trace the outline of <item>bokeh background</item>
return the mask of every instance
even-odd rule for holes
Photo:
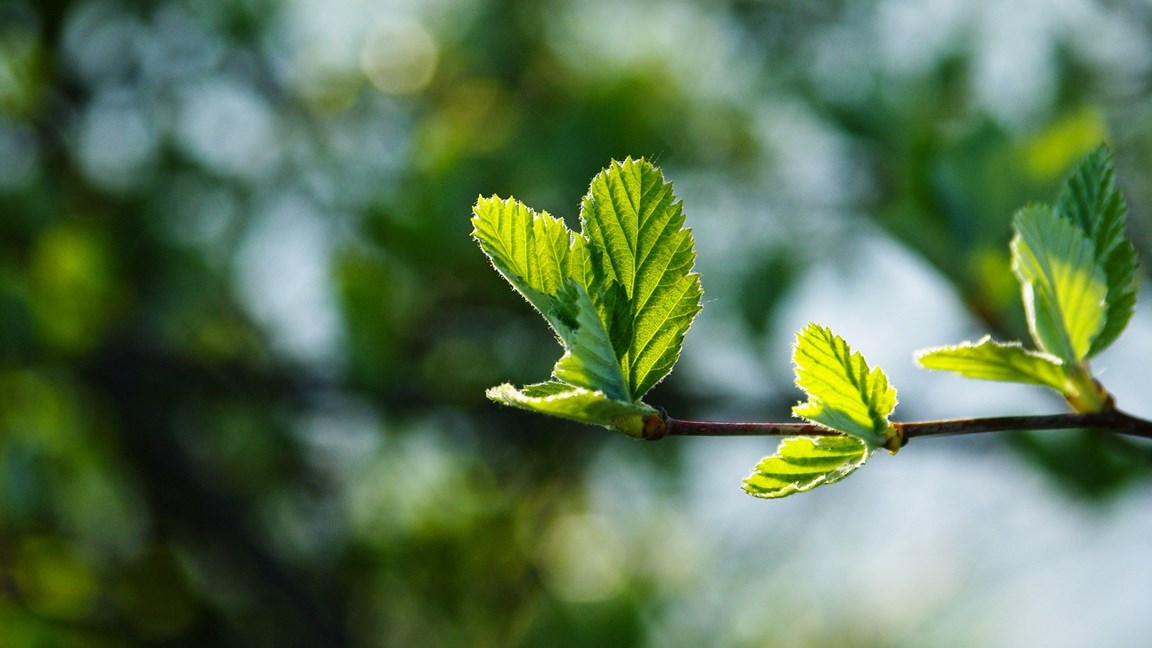
[[[1020,337],[1024,322],[1007,257],[1011,212],[1031,200],[1051,201],[1073,163],[1102,140],[1113,146],[1140,256],[1152,258],[1152,8],[1143,0],[409,0],[167,0],[5,0],[0,5],[0,646],[1142,646],[1152,634],[1152,447],[1092,431],[916,441],[897,457],[879,456],[845,483],[779,502],[741,494],[740,482],[773,440],[675,439],[651,443],[496,406],[482,398],[486,386],[543,380],[560,351],[535,313],[493,272],[468,236],[470,207],[479,194],[509,195],[572,220],[590,177],[614,158],[649,156],[673,181],[695,231],[706,300],[676,372],[647,399],[682,418],[780,419],[797,399],[788,359],[792,334],[811,319],[830,325],[889,373],[900,392],[898,419],[1061,411],[1061,404],[1039,390],[963,381],[914,368],[914,350],[981,336]],[[1095,365],[1125,410],[1151,417],[1152,296],[1145,292],[1129,331]]]

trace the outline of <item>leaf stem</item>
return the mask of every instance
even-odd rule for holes
[[[932,421],[894,422],[893,425],[904,438],[969,434],[992,432],[1086,428],[1102,429],[1132,436],[1152,439],[1152,422],[1114,409],[1107,411],[1081,414],[1075,413],[1050,415],[971,418]],[[666,431],[665,436],[826,436],[841,434],[826,427],[808,423],[778,422],[737,422],[691,421],[665,417]]]

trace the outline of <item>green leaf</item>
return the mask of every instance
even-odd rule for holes
[[[685,228],[682,206],[659,170],[646,160],[629,160],[614,162],[594,178],[581,205],[582,231],[589,243],[593,281],[590,293],[600,297],[603,315],[632,395],[638,399],[668,374],[678,358],[684,336],[701,307],[702,290],[698,275],[692,272],[695,256],[694,243],[690,230]]]
[[[794,406],[793,413],[797,416],[864,440],[870,448],[886,447],[896,432],[887,418],[896,406],[896,390],[889,385],[887,377],[879,367],[871,369],[861,354],[852,350],[846,342],[827,328],[811,322],[798,335],[793,355],[797,385],[808,394],[808,401]]]
[[[626,402],[632,400],[613,347],[596,308],[585,289],[574,280],[568,279],[557,297],[557,305],[559,309],[560,335],[566,349],[565,353],[555,366],[553,372],[555,378],[570,385],[602,392],[614,400]]]
[[[648,427],[636,417],[650,416],[654,411],[638,399],[667,375],[678,358],[685,333],[699,309],[702,293],[698,275],[692,272],[695,255],[691,233],[685,228],[682,209],[659,170],[644,160],[628,160],[613,163],[595,178],[581,206],[582,234],[571,233],[563,221],[544,212],[539,213],[512,199],[479,198],[473,210],[473,236],[499,273],[545,317],[565,349],[552,371],[555,381],[518,389],[506,384],[488,391],[489,397],[506,404],[576,420],[612,426],[634,436],[644,436]]]
[[[559,310],[556,297],[575,268],[583,268],[587,261],[586,241],[571,232],[563,221],[545,212],[539,213],[510,198],[506,200],[493,196],[488,198],[479,198],[473,209],[472,224],[474,228],[472,236],[479,244],[498,272],[546,318],[558,335],[562,333],[563,324],[557,321]]]
[[[1088,355],[1093,356],[1101,352],[1113,343],[1125,329],[1134,313],[1137,295],[1136,274],[1138,263],[1136,252],[1131,241],[1125,240],[1115,248],[1103,263],[1103,268],[1108,280],[1107,306],[1105,324],[1094,340]]]
[[[622,428],[621,420],[636,417],[644,417],[658,413],[653,409],[643,404],[620,401],[612,398],[601,392],[555,382],[546,382],[526,386],[518,389],[507,383],[488,389],[485,395],[492,400],[510,406],[590,424]]]
[[[917,354],[916,361],[924,368],[956,372],[969,378],[1043,385],[1058,390],[1063,390],[1066,380],[1064,369],[1059,359],[1052,356],[1025,349],[1019,342],[1003,343],[993,341],[988,335],[975,343],[967,342],[957,345],[925,350]]]
[[[1107,303],[1104,325],[1093,341],[1087,354],[1090,358],[1109,346],[1125,328],[1133,313],[1136,297],[1135,274],[1137,259],[1135,249],[1126,236],[1127,206],[1116,185],[1112,156],[1106,146],[1100,146],[1085,158],[1065,183],[1055,207],[1057,214],[1075,223],[1092,243],[1097,264],[1103,268],[1107,283]]]
[[[1105,320],[1105,300],[1108,290],[1104,272],[1096,262],[1093,245],[1077,225],[1070,220],[1058,216],[1046,205],[1033,205],[1018,211],[1013,221],[1016,233],[1011,245],[1014,270],[1022,285],[1022,297],[1030,330],[1038,347],[1070,364],[1077,364],[1086,357]]]
[[[837,482],[845,478],[866,462],[871,452],[867,443],[853,436],[824,436],[820,437],[791,437],[783,439],[775,454],[761,460],[743,483],[743,490],[750,495],[763,498],[779,498],[813,489],[818,486]]]

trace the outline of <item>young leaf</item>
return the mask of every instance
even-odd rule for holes
[[[895,432],[888,419],[896,404],[896,390],[889,385],[887,377],[879,367],[871,369],[861,354],[852,350],[845,341],[827,328],[811,322],[798,335],[793,355],[797,385],[808,394],[808,401],[794,406],[793,413],[797,416],[862,439],[870,448],[887,447]]]
[[[701,305],[702,290],[698,275],[692,272],[695,256],[694,243],[690,230],[685,228],[682,206],[659,170],[646,160],[629,160],[614,162],[594,178],[581,205],[582,232],[588,239],[594,285],[600,286],[605,319],[633,397],[638,399],[667,375],[678,358],[684,336]]]
[[[556,297],[561,338],[567,351],[554,367],[553,374],[559,380],[570,385],[601,391],[611,399],[627,402],[632,400],[613,347],[595,306],[584,288],[574,280],[568,279]]]
[[[1104,326],[1107,287],[1105,273],[1096,262],[1093,245],[1072,221],[1058,216],[1045,205],[1032,205],[1017,212],[1014,221],[1016,235],[1011,244],[1013,268],[1021,283],[1023,300],[1030,330],[1038,347],[1070,364],[1076,364],[1086,358],[1094,339]]]
[[[546,212],[538,213],[512,198],[505,200],[494,196],[487,198],[480,197],[473,209],[472,224],[474,228],[472,236],[479,244],[498,272],[542,314],[559,336],[565,327],[557,318],[561,310],[556,297],[576,267],[583,268],[587,257],[586,241],[571,232],[563,221],[552,216]]]
[[[570,231],[562,221],[546,213],[537,213],[514,199],[480,198],[474,209],[473,234],[496,268],[548,321],[564,346],[565,352],[554,368],[556,378],[572,385],[603,393],[612,399],[628,402],[631,398],[608,334],[597,310],[582,284],[573,275],[583,278],[588,261],[586,240]]]
[[[1063,367],[1058,359],[1048,355],[1024,349],[1020,343],[1002,343],[994,341],[988,335],[975,343],[967,342],[958,345],[925,350],[917,354],[916,361],[927,369],[953,371],[969,378],[1035,384],[1047,386],[1057,390],[1063,390],[1066,380]]]
[[[871,452],[867,443],[853,436],[822,436],[818,437],[791,437],[783,439],[775,454],[761,460],[743,483],[743,490],[750,495],[763,498],[778,498],[842,480],[866,462]]]
[[[486,394],[489,399],[507,405],[531,411],[596,425],[626,429],[620,420],[635,417],[644,417],[658,412],[642,403],[623,402],[613,399],[601,392],[555,382],[546,382],[526,386],[518,389],[507,383],[488,389]]]
[[[645,437],[648,425],[642,420],[655,412],[638,399],[668,373],[677,359],[685,333],[700,306],[701,290],[698,276],[691,272],[695,256],[691,232],[685,228],[681,207],[659,170],[644,160],[629,160],[613,163],[594,179],[581,207],[582,234],[571,233],[562,220],[534,211],[514,199],[480,198],[474,208],[472,235],[495,267],[548,321],[565,350],[553,370],[554,381],[518,389],[505,384],[488,391],[489,398],[506,404],[586,422],[613,426],[629,435]]]
[[[1125,233],[1127,210],[1125,202],[1116,185],[1112,157],[1106,146],[1100,146],[1084,160],[1067,180],[1056,203],[1056,213],[1077,224],[1094,246],[1096,263],[1102,267],[1107,281],[1107,304],[1104,325],[1092,343],[1088,356],[1095,355],[1111,344],[1123,330],[1132,316],[1136,297],[1135,276],[1137,261],[1135,250]]]

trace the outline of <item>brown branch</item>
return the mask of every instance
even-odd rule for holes
[[[1082,414],[1073,413],[1052,415],[994,417],[893,423],[899,436],[906,440],[916,437],[938,436],[1011,431],[1089,428],[1107,430],[1132,436],[1152,439],[1152,421],[1135,417],[1118,410],[1111,410],[1103,412]],[[646,438],[658,439],[667,436],[824,436],[841,434],[828,428],[810,423],[776,422],[726,422],[681,420],[663,416],[664,429]]]

